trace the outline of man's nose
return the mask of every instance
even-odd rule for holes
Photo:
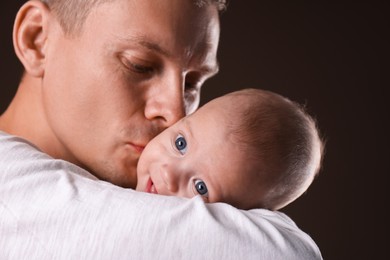
[[[149,120],[158,120],[160,125],[165,128],[170,126],[186,115],[185,106],[183,82],[182,77],[171,77],[173,78],[163,81],[162,79],[151,87],[148,94],[146,98],[145,113],[145,117]]]

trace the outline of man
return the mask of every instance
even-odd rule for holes
[[[31,0],[22,6],[16,18],[13,37],[16,54],[26,69],[15,97],[6,111],[0,118],[0,154],[0,168],[3,172],[0,176],[0,249],[0,258],[74,258],[101,259],[134,258],[189,259],[202,256],[209,258],[233,259],[242,258],[305,259],[321,258],[318,248],[310,238],[300,230],[284,215],[267,211],[243,212],[225,205],[205,205],[199,200],[185,200],[139,193],[112,185],[107,181],[128,189],[136,186],[136,167],[139,156],[146,144],[161,131],[198,107],[201,84],[218,71],[216,56],[219,37],[219,23],[218,12],[222,3],[217,1],[189,0],[120,0],[102,1],[54,0],[41,1]]]
[[[26,71],[15,99],[1,119],[1,126],[4,131],[24,137],[55,158],[62,158],[89,170],[99,178],[124,187],[136,187],[135,167],[140,153],[147,142],[157,134],[186,114],[195,110],[198,104],[202,82],[217,72],[216,52],[219,33],[218,11],[214,4],[195,8],[188,0],[183,3],[157,3],[153,1],[108,1],[89,7],[93,1],[69,1],[72,6],[57,6],[67,1],[49,1],[49,7],[39,1],[30,1],[22,8],[18,15],[14,34],[15,50]],[[90,13],[84,13],[91,8]]]

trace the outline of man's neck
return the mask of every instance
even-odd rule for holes
[[[50,128],[46,118],[44,108],[43,109],[41,86],[41,78],[34,78],[25,74],[22,80],[15,96],[8,108],[0,117],[0,130],[1,130],[10,134],[24,138],[34,144],[43,151],[55,158],[61,158],[62,156],[60,150],[61,145]]]

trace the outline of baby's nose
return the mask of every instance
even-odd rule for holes
[[[179,190],[180,177],[180,173],[175,169],[173,169],[169,167],[165,167],[163,176],[165,184],[167,185],[167,190],[172,193],[176,194]]]

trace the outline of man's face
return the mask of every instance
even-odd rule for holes
[[[136,187],[136,166],[142,150],[153,137],[185,115],[193,112],[198,107],[201,84],[217,71],[216,55],[219,33],[218,11],[215,6],[196,7],[190,0],[166,0],[162,1],[144,0],[117,0],[102,4],[93,9],[86,20],[81,34],[74,37],[65,37],[57,23],[49,26],[43,83],[43,98],[45,113],[49,125],[60,144],[58,153],[61,157],[77,164],[93,172],[97,177],[125,187]]]

